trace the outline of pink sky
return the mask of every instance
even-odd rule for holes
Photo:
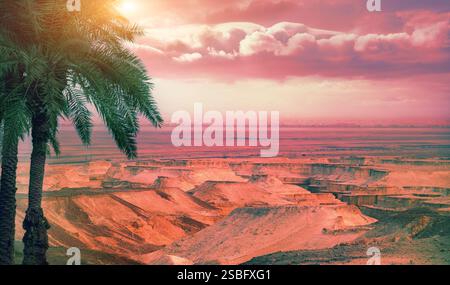
[[[145,62],[156,84],[155,96],[168,122],[172,112],[179,110],[192,110],[194,102],[202,102],[208,110],[279,110],[282,118],[300,121],[332,121],[337,120],[383,122],[442,122],[450,119],[450,50],[449,31],[450,7],[447,0],[382,0],[383,11],[379,13],[368,13],[365,0],[238,0],[124,0],[135,3],[136,10],[127,12],[128,17],[146,27],[146,34],[133,48]]]

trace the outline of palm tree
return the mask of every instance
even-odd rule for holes
[[[23,68],[17,59],[22,55],[21,50],[25,43],[28,36],[27,30],[23,28],[26,20],[18,9],[12,9],[12,1],[0,1],[0,116],[0,123],[3,127],[2,134],[2,148],[1,152],[2,164],[0,187],[0,264],[12,264],[14,257],[14,243],[16,203],[15,199],[16,189],[16,176],[18,147],[19,139],[23,137],[29,128],[29,123],[27,119],[28,110],[23,95],[26,91],[21,83],[23,82]]]
[[[24,135],[26,122],[21,121],[21,115],[25,113],[25,105],[23,101],[18,98],[14,98],[12,94],[13,90],[9,90],[13,83],[12,76],[9,80],[3,77],[0,96],[0,125],[2,125],[1,135],[2,137],[2,148],[1,153],[2,165],[0,189],[0,264],[12,264],[14,256],[14,246],[15,218],[16,202],[15,198],[16,190],[16,172],[18,161],[18,148],[19,138]],[[10,95],[7,98],[6,91]]]
[[[152,86],[144,66],[139,59],[123,46],[123,40],[131,40],[141,32],[134,26],[130,26],[127,21],[118,14],[114,8],[115,1],[93,1],[83,8],[89,12],[78,15],[69,14],[63,5],[54,5],[55,1],[48,1],[48,6],[40,2],[41,13],[37,27],[41,27],[44,32],[39,43],[42,49],[39,56],[42,60],[42,71],[29,76],[33,79],[29,82],[37,82],[35,92],[28,101],[32,114],[31,124],[33,149],[31,157],[29,194],[29,204],[23,226],[26,231],[24,238],[24,264],[46,264],[46,251],[48,247],[47,233],[48,225],[41,206],[42,198],[42,189],[48,143],[56,126],[59,117],[68,117],[72,119],[83,142],[89,145],[91,128],[90,113],[85,104],[92,104],[107,125],[118,147],[131,159],[137,156],[136,136],[139,129],[138,116],[142,115],[156,126],[160,126],[162,119],[150,95]],[[102,13],[91,13],[100,8]]]
[[[5,143],[2,148],[2,168],[1,175],[0,198],[0,264],[11,264],[13,261],[14,251],[14,241],[15,215],[16,203],[15,199],[16,189],[16,175],[17,163],[18,143],[19,139],[11,134],[11,130],[7,127],[5,133],[5,139],[10,143]],[[3,121],[8,125],[12,127],[13,123],[8,119]]]
[[[18,160],[18,147],[19,139],[23,139],[30,128],[30,121],[31,113],[26,100],[33,88],[26,88],[25,72],[23,63],[28,56],[28,52],[22,49],[22,45],[9,38],[9,40],[3,29],[0,35],[0,54],[2,61],[0,66],[0,136],[2,137],[0,145],[1,151],[2,168],[0,192],[0,264],[12,264],[14,259],[15,221],[16,202],[15,198],[16,190],[16,172]],[[51,142],[56,142],[54,132],[52,132]],[[57,152],[57,144],[54,144],[55,152]]]
[[[24,264],[46,264],[46,251],[48,247],[47,233],[48,225],[42,209],[42,188],[49,141],[58,150],[58,144],[56,137],[58,119],[62,117],[72,120],[84,144],[89,144],[92,126],[91,115],[87,105],[93,105],[109,129],[118,147],[131,159],[137,156],[136,136],[139,129],[138,116],[142,115],[157,127],[161,125],[162,119],[151,96],[151,83],[144,66],[139,59],[123,46],[124,41],[130,41],[142,33],[138,27],[130,25],[115,9],[116,0],[107,1],[95,0],[83,2],[84,10],[80,13],[69,13],[65,8],[66,1],[56,0],[40,1],[38,5],[32,1],[23,1],[32,6],[30,17],[32,31],[36,36],[34,41],[27,50],[27,57],[22,60],[26,76],[24,85],[29,91],[25,97],[30,116],[33,149],[31,157],[29,195],[29,204],[23,226],[26,231],[24,238]]]

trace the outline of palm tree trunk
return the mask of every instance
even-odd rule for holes
[[[47,151],[47,144],[49,139],[50,131],[48,116],[44,108],[32,117],[32,144],[33,148],[31,157],[30,168],[29,202],[23,226],[26,232],[23,239],[24,245],[24,255],[23,264],[30,265],[47,265],[46,253],[48,248],[48,237],[47,232],[49,225],[44,215],[42,207],[42,198],[43,184]]]
[[[16,198],[16,173],[18,161],[18,144],[19,138],[11,132],[11,126],[14,126],[13,122],[6,119],[5,120],[2,148],[2,157],[0,191],[0,265],[10,265],[14,263],[14,252],[15,230]]]

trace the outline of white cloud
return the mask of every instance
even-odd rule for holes
[[[202,55],[200,53],[196,52],[194,53],[189,53],[183,54],[178,57],[173,57],[174,60],[178,62],[193,62],[201,59],[202,57]]]

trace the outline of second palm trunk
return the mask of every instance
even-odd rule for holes
[[[47,232],[49,225],[44,215],[42,207],[42,198],[43,184],[47,151],[47,146],[50,134],[50,129],[48,115],[44,108],[42,108],[34,113],[32,120],[32,144],[33,148],[31,157],[30,168],[29,199],[28,207],[24,221],[23,226],[25,233],[23,240],[24,244],[24,257],[23,264],[30,265],[47,265],[46,253],[48,248],[48,237]]]

